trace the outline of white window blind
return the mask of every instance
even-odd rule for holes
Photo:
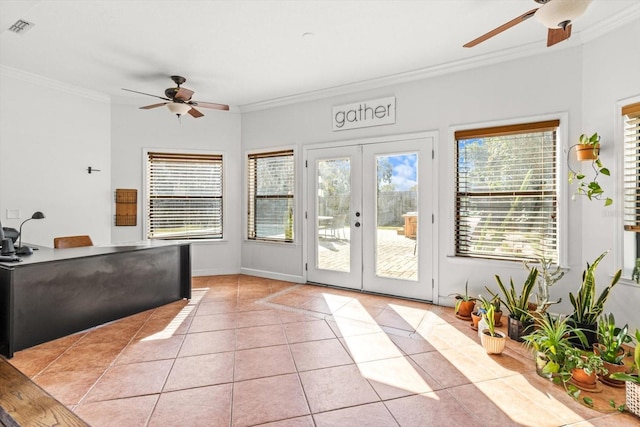
[[[213,155],[149,152],[147,159],[147,231],[147,238],[152,239],[200,239],[223,238],[223,164],[221,155]]]
[[[456,145],[455,246],[456,256],[511,260],[530,260],[542,257],[558,262],[557,223],[557,181],[556,136],[559,120],[550,121],[459,131],[455,133]]]
[[[294,236],[294,163],[293,150],[266,153],[248,154],[248,210],[247,233],[248,239],[293,242]]]
[[[624,229],[628,231],[640,232],[640,115],[640,102],[622,107],[622,114],[624,117]]]

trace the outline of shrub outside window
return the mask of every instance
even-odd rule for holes
[[[557,156],[556,152],[558,120],[459,131],[455,132],[456,146],[455,209],[455,256],[508,260],[535,260],[542,257],[557,263],[559,255],[557,225],[558,212],[557,191]]]
[[[223,163],[222,155],[212,154],[203,154],[147,152],[146,225],[148,239],[221,239],[223,235]]]
[[[294,154],[292,150],[249,154],[247,167],[248,175],[248,207],[247,236],[249,240],[259,240],[289,242],[294,242]]]

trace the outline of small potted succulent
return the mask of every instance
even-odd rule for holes
[[[477,298],[469,296],[468,291],[468,281],[466,281],[465,286],[465,294],[456,293],[448,295],[450,296],[455,296],[456,301],[455,304],[455,315],[459,318],[465,320],[471,320],[471,313],[474,311],[476,299]]]

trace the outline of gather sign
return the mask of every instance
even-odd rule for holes
[[[332,114],[332,130],[336,131],[359,128],[382,125],[395,124],[395,105],[396,101],[395,96],[382,98],[342,105],[333,107]]]

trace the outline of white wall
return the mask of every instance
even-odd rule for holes
[[[110,243],[111,206],[113,198],[111,194],[111,165],[110,152],[111,124],[109,100],[107,96],[3,67],[0,70],[0,159],[0,216],[3,226],[16,228],[35,211],[43,211],[46,219],[30,221],[23,226],[24,239],[31,243],[51,247],[55,236],[82,234],[89,234],[96,244]],[[7,219],[7,210],[18,210],[20,219]],[[87,174],[88,165],[102,171]]]
[[[242,125],[243,149],[247,150],[290,145],[297,147],[297,180],[303,179],[302,147],[307,144],[425,131],[437,131],[439,135],[436,153],[439,187],[436,192],[438,239],[435,250],[438,275],[436,279],[438,300],[442,304],[453,304],[448,294],[461,291],[468,278],[472,294],[483,293],[485,284],[496,290],[494,275],[498,274],[506,280],[513,275],[515,283],[522,283],[527,274],[520,263],[477,261],[452,257],[453,203],[453,128],[550,115],[568,117],[568,139],[561,142],[565,151],[583,133],[598,131],[603,135],[603,142],[611,141],[613,126],[612,108],[615,100],[638,92],[639,60],[623,60],[629,53],[624,54],[619,46],[622,42],[640,39],[640,23],[636,22],[587,45],[566,49],[549,49],[545,54],[409,83],[303,103],[244,113]],[[563,297],[562,304],[553,307],[555,311],[571,313],[568,294],[578,288],[585,262],[592,260],[600,253],[613,245],[613,224],[609,216],[615,216],[592,204],[584,206],[582,201],[567,201],[572,191],[563,180],[564,199],[571,222],[562,225],[567,239],[567,274],[552,290],[552,297]],[[396,124],[334,133],[331,129],[331,106],[383,97],[395,94],[397,101]],[[297,239],[297,246],[271,245],[242,241],[242,271],[257,272],[267,269],[270,273],[304,277],[303,241]],[[620,313],[620,319],[640,328],[640,314],[627,308],[621,296],[638,299],[640,288],[624,286],[617,287],[606,309]],[[599,270],[601,287],[608,280],[613,270],[611,260]],[[582,237],[583,221],[586,227],[595,225],[597,238]],[[302,197],[297,197],[297,218],[301,218],[304,206]],[[605,148],[602,159],[609,160],[612,150]],[[298,221],[298,237],[301,229]]]
[[[614,205],[607,208],[591,203],[582,213],[583,228],[588,235],[582,241],[583,262],[595,259],[603,250],[612,249],[599,268],[598,286],[600,290],[609,283],[615,270],[622,267],[621,241],[623,209],[620,156],[622,155],[622,142],[615,128],[618,124],[619,102],[627,98],[640,96],[640,57],[637,53],[637,42],[640,38],[640,20],[584,45],[583,64],[583,132],[590,134],[597,131],[602,137],[601,157],[604,164],[612,169],[612,179],[603,178],[602,184],[605,189],[613,191]],[[628,323],[640,328],[640,313],[637,308],[640,297],[640,287],[630,281],[622,281],[614,289],[604,310],[614,312],[618,323]]]
[[[242,190],[240,144],[241,118],[239,113],[202,109],[204,116],[196,119],[190,116],[184,117],[180,121],[165,108],[146,110],[138,109],[147,99],[141,96],[140,102],[132,106],[131,100],[113,99],[111,113],[112,119],[111,142],[112,178],[111,186],[112,194],[119,188],[138,189],[138,226],[112,226],[111,235],[113,243],[119,243],[144,240],[142,211],[143,191],[143,148],[159,148],[193,150],[206,150],[223,154],[224,182],[225,193],[223,197],[223,216],[224,241],[193,242],[192,247],[192,272],[194,276],[224,274],[236,274],[240,272],[240,215]]]

